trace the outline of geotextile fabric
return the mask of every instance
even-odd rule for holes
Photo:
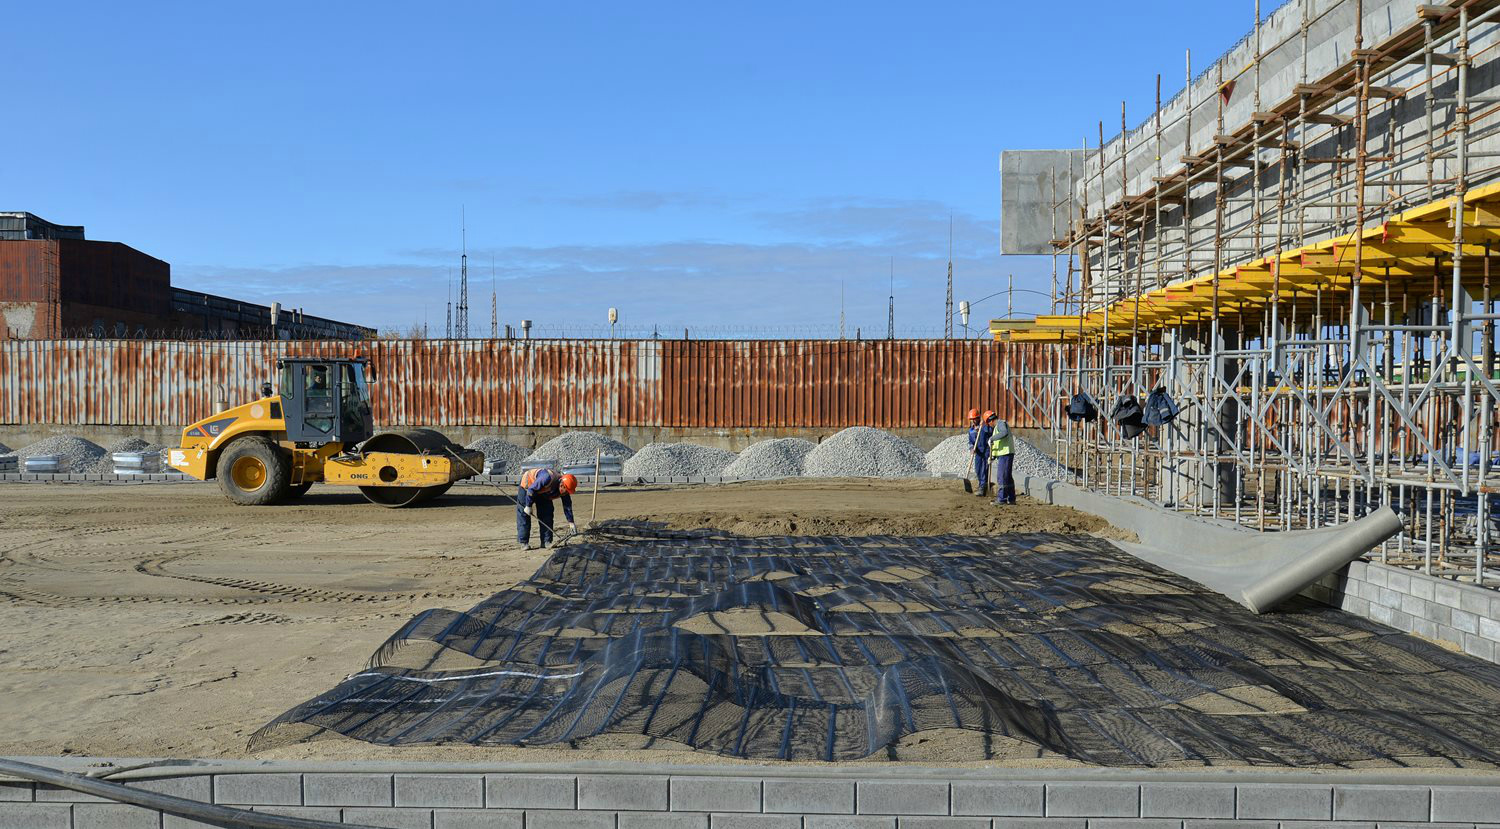
[[[1044,753],[1107,766],[1250,765],[1299,766],[1441,765],[1492,767],[1500,763],[1500,667],[1453,653],[1337,610],[1300,600],[1266,617],[1094,538],[1038,534],[985,537],[743,537],[615,523],[555,552],[530,579],[463,612],[435,608],[412,619],[382,646],[365,670],[267,724],[251,741],[257,749],[332,732],[379,744],[557,744],[608,733],[646,735],[725,755],[757,759],[850,760],[867,757],[920,730],[958,728],[1006,737]]]

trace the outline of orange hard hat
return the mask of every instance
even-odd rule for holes
[[[988,410],[984,413],[983,420],[987,422],[993,419],[997,419],[998,417],[997,413],[992,410]]]
[[[980,414],[979,409],[971,408],[968,413],[968,418],[972,420],[979,418]]]
[[[560,484],[560,488],[563,493],[571,495],[577,491],[578,483],[576,476],[572,474],[565,474],[561,476]]]

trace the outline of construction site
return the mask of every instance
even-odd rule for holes
[[[1090,137],[1078,148],[1000,148],[1000,253],[1051,257],[1049,313],[994,319],[987,339],[554,339],[506,336],[394,339],[330,319],[287,330],[271,309],[240,303],[243,320],[200,338],[60,338],[63,296],[22,309],[33,337],[0,340],[0,799],[0,829],[119,827],[688,827],[1084,829],[1500,827],[1500,413],[1500,259],[1500,26],[1500,1],[1253,0],[1253,28],[1224,55],[1184,66],[1181,91],[1144,114],[1077,115]],[[51,236],[4,241],[52,256],[83,230],[40,223]]]

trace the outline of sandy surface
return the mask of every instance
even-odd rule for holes
[[[110,487],[5,485],[0,522],[0,659],[0,754],[451,760],[455,761],[625,759],[649,762],[734,762],[712,755],[617,736],[563,748],[382,747],[346,740],[322,740],[249,755],[248,736],[275,716],[359,671],[373,651],[414,613],[437,606],[462,610],[532,574],[547,552],[518,550],[513,540],[514,510],[507,493],[492,488],[460,487],[426,509],[388,510],[369,505],[357,494],[319,486],[299,504],[262,509],[231,506],[212,485]],[[716,527],[744,534],[983,534],[1038,531],[1119,535],[1103,521],[1069,509],[1029,503],[1003,510],[963,492],[959,481],[814,481],[604,491],[598,498],[598,519],[639,518],[677,528]],[[1019,745],[1013,751],[973,732],[922,732],[878,759],[938,762],[975,756],[973,743],[989,741],[984,752],[1023,765],[1072,765]],[[579,522],[589,519],[589,501],[579,500]]]

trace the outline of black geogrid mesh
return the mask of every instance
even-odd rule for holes
[[[266,725],[251,742],[257,748],[327,730],[374,743],[549,744],[609,733],[648,735],[739,758],[840,760],[865,757],[916,731],[957,727],[1009,737],[1089,763],[1145,766],[1190,763],[1306,765],[1427,764],[1500,764],[1500,669],[1309,601],[1263,617],[1091,538],[1039,534],[992,537],[747,538],[616,525],[590,535],[592,542],[561,548],[526,582],[462,612],[432,609],[411,620],[375,654],[367,670]]]

